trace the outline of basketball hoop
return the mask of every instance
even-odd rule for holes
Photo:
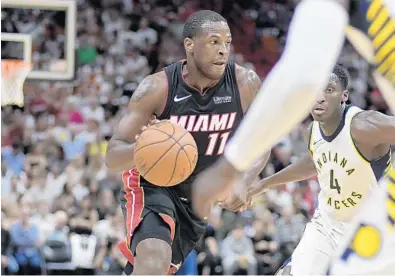
[[[23,86],[25,80],[28,74],[32,67],[30,63],[22,60],[1,60],[1,106],[10,105],[17,105],[21,107],[24,105],[24,101]]]

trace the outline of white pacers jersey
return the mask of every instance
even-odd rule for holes
[[[355,145],[351,133],[351,123],[354,116],[358,113],[364,111],[357,107],[350,105],[345,108],[344,115],[340,124],[333,135],[327,137],[321,130],[318,122],[313,122],[310,135],[309,148],[312,153],[317,172],[321,190],[318,197],[318,210],[321,212],[338,221],[347,222],[356,214],[363,200],[369,196],[378,186],[377,182],[383,175],[385,170],[389,167],[390,153],[377,160],[370,162],[361,155]]]

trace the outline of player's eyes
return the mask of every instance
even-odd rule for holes
[[[215,41],[211,41],[211,44],[215,45],[216,44],[219,42]]]
[[[327,88],[326,92],[331,93],[334,91],[333,88]]]

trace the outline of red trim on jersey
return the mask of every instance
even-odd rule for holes
[[[160,215],[163,220],[170,228],[171,239],[172,241],[174,240],[175,230],[175,222],[172,217],[171,217],[168,215],[160,213],[159,215]]]
[[[136,229],[143,219],[142,218],[142,214],[144,207],[144,191],[142,187],[140,187],[140,172],[136,169],[131,169],[133,170],[125,171],[122,175],[122,179],[124,187],[126,203],[125,202],[126,214],[126,226],[127,232],[126,241],[118,245],[118,247],[122,254],[127,258],[129,262],[133,264],[134,261],[133,256],[130,251],[130,245],[134,230]]]

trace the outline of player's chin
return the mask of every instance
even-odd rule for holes
[[[214,65],[210,68],[210,72],[209,74],[211,79],[216,79],[214,80],[221,78],[221,77],[224,73],[225,72],[226,64],[222,65]]]
[[[311,113],[312,116],[315,121],[324,121],[326,116],[325,113],[317,112],[315,112],[314,109]]]

